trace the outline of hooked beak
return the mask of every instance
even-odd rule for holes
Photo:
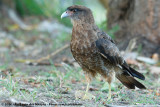
[[[63,14],[62,12],[61,19],[67,17],[71,16],[72,13],[68,11],[65,11]]]

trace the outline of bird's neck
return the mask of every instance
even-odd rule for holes
[[[93,21],[92,23],[84,21],[78,20],[71,20],[73,25],[73,29],[78,30],[78,29],[81,30],[91,30],[95,25],[95,23]]]
[[[71,42],[75,43],[73,44],[75,45],[77,45],[84,46],[82,45],[90,47],[92,42],[94,42],[97,38],[95,28],[96,26],[94,24],[80,23],[74,23],[73,26],[72,34],[72,38]]]

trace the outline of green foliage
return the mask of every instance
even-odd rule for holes
[[[108,29],[107,25],[107,21],[103,21],[102,23],[98,25],[101,30],[105,31],[108,35],[112,37],[112,39],[115,39],[115,35],[114,35],[117,31],[121,30],[120,29],[119,25],[115,25],[115,26],[111,28],[113,29]]]
[[[29,15],[35,15],[44,16],[50,18],[56,18],[59,22],[63,23],[68,26],[71,26],[71,24],[69,20],[70,19],[61,20],[60,15],[61,17],[62,11],[63,13],[66,8],[66,6],[63,6],[60,1],[61,0],[51,0],[53,1],[49,0],[15,0],[17,12],[22,16]]]
[[[45,0],[15,0],[16,6],[16,8],[19,14],[23,16],[24,15],[29,14],[33,15],[31,14],[38,15],[44,15],[44,13],[41,7],[40,6],[39,2],[38,1],[44,2],[43,1]]]

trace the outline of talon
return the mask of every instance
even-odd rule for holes
[[[97,98],[93,95],[92,94],[81,91],[76,91],[75,93],[75,97],[76,99],[89,100],[90,100]]]
[[[89,93],[85,93],[84,97],[83,95],[83,100],[91,100],[97,98],[95,96]]]

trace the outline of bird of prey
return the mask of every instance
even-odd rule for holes
[[[99,29],[96,25],[94,19],[94,18],[90,9],[84,6],[78,5],[74,5],[69,7],[68,7],[65,12],[61,15],[61,18],[68,17],[70,18],[73,25],[71,42],[70,45],[71,51],[73,55],[74,58],[85,72],[86,79],[88,84],[87,83],[86,93],[88,93],[89,85],[90,82],[92,77],[94,77],[98,74],[102,75],[109,85],[109,92],[108,99],[111,99],[111,84],[115,77],[124,85],[128,88],[131,89],[135,89],[135,87],[137,87],[141,89],[146,89],[146,87],[135,79],[135,77],[139,79],[144,80],[145,78],[142,74],[138,72],[134,69],[129,66],[124,59],[112,38],[104,32]],[[85,93],[84,98],[85,100],[86,96],[86,94]]]

